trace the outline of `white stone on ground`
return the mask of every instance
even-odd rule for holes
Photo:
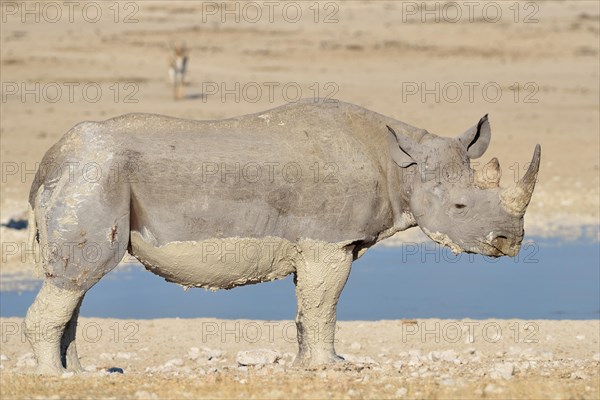
[[[201,350],[197,347],[191,347],[187,355],[190,360],[194,360],[198,362],[215,361],[220,359],[225,355],[225,351],[217,349],[211,349],[204,346]]]
[[[135,392],[134,395],[136,399],[145,400],[157,399],[159,397],[154,393],[140,390]]]
[[[452,350],[446,350],[444,351],[433,351],[428,354],[427,358],[431,361],[438,361],[455,362],[458,358],[458,354],[456,351]]]
[[[499,394],[503,392],[504,390],[501,388],[492,383],[490,383],[486,385],[483,391],[484,394]]]
[[[239,365],[246,366],[255,366],[259,365],[272,364],[276,362],[281,357],[280,353],[274,350],[266,349],[259,349],[255,350],[243,351],[238,352],[236,359]]]
[[[576,371],[572,373],[570,377],[572,379],[581,379],[583,380],[588,379],[588,376],[584,373],[581,371]]]
[[[171,367],[178,367],[183,365],[184,363],[182,359],[177,358],[167,361],[164,365],[164,367],[168,368]]]
[[[16,365],[18,367],[33,367],[37,364],[33,353],[26,353],[24,354],[18,358]]]
[[[350,347],[351,347],[352,350],[357,351],[361,350],[362,347],[360,343],[356,342],[353,342]]]
[[[514,364],[507,362],[501,363],[496,363],[491,371],[490,376],[493,379],[507,379],[505,380],[511,379],[514,373]]]

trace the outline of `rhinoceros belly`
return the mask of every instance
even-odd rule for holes
[[[149,270],[169,281],[177,283],[185,287],[201,287],[212,290],[227,289],[242,285],[284,278],[295,271],[297,263],[301,258],[297,245],[284,239],[272,237],[258,238],[242,238],[210,239],[198,241],[176,241],[157,246],[138,232],[132,230],[130,252]]]

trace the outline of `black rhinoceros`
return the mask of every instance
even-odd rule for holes
[[[40,264],[46,279],[25,320],[26,330],[36,355],[40,373],[51,374],[81,370],[75,346],[75,331],[79,309],[86,291],[116,266],[127,250],[151,271],[183,286],[222,289],[281,278],[294,273],[297,295],[298,361],[301,365],[325,363],[338,360],[333,343],[337,301],[350,272],[351,263],[368,248],[395,233],[418,225],[430,238],[455,250],[494,256],[517,255],[523,236],[523,215],[533,192],[540,161],[540,146],[536,147],[532,162],[525,176],[509,189],[500,190],[498,164],[494,158],[480,174],[471,168],[470,159],[481,157],[490,142],[490,128],[487,115],[458,138],[441,137],[358,106],[341,102],[302,101],[260,113],[216,121],[195,121],[148,114],[130,114],[99,122],[82,122],[70,130],[45,154],[30,193],[30,241],[45,250]],[[60,341],[40,340],[34,331],[39,327],[56,329]]]

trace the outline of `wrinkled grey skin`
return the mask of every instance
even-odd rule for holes
[[[486,166],[486,177],[472,171],[468,160],[482,156],[490,141],[490,127],[486,117],[458,138],[443,138],[352,104],[305,101],[260,113],[217,121],[193,121],[148,114],[129,114],[101,122],[84,122],[74,127],[46,153],[30,192],[30,239],[46,251],[41,264],[46,280],[24,322],[42,374],[57,374],[66,370],[81,371],[74,341],[78,312],[86,291],[117,265],[127,250],[153,272],[186,287],[227,288],[295,275],[298,301],[297,323],[299,342],[298,364],[318,364],[339,360],[333,345],[337,301],[349,274],[352,261],[371,246],[397,232],[418,225],[430,238],[455,250],[496,256],[517,254],[523,237],[523,216],[530,199],[539,166],[539,145],[527,175],[511,189],[498,189],[498,165],[495,159]],[[39,340],[35,333],[36,326],[54,327],[61,341]],[[259,257],[248,257],[248,249],[261,249]],[[231,248],[246,257],[231,256]]]

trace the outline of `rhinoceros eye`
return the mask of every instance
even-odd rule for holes
[[[457,203],[459,204],[454,204],[454,207],[457,209],[462,209],[466,207],[466,205],[464,204]]]

